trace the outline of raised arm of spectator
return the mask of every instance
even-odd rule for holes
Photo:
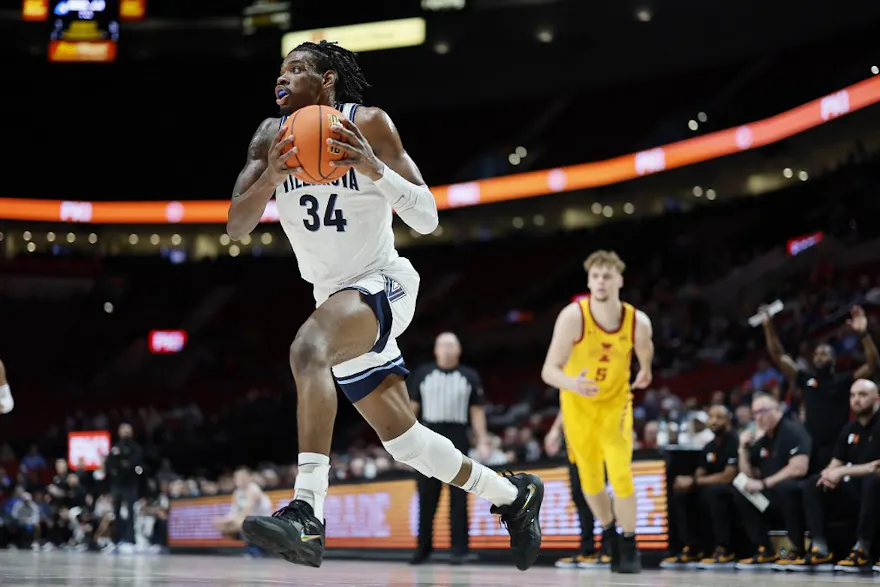
[[[769,314],[765,313],[763,324],[767,349],[773,361],[779,368],[790,382],[794,382],[796,378],[798,370],[797,364],[785,351],[778,337]]]
[[[866,363],[857,369],[853,375],[855,379],[866,379],[871,377],[877,370],[880,365],[880,355],[874,342],[867,329],[868,323],[864,310],[859,306],[854,306],[851,310],[851,317],[848,321],[849,326],[860,336],[866,361]]]

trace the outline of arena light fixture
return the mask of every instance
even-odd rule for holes
[[[602,213],[603,207],[600,203],[596,202],[592,204],[591,209],[592,212],[597,215]]]
[[[539,41],[543,43],[551,43],[554,39],[554,34],[550,29],[546,28],[542,28],[537,31],[536,37]]]
[[[697,116],[698,121],[703,123],[707,122],[708,117],[706,113],[704,112],[699,112]]]
[[[138,243],[139,239],[138,235],[134,234],[130,234],[129,238],[129,242],[131,245],[135,245]]]
[[[623,209],[625,213],[629,215],[633,214],[635,209],[633,204],[628,202],[626,204],[625,202]]]
[[[48,232],[46,236],[47,241],[50,242],[54,242],[56,238],[56,236],[54,232]]]
[[[524,220],[520,217],[517,217],[513,218],[512,223],[513,227],[517,229],[522,229],[524,226]]]
[[[96,244],[98,239],[97,235],[94,233],[90,233],[88,240],[91,244]]]
[[[363,52],[416,46],[424,44],[426,39],[426,20],[420,17],[409,18],[316,29],[286,33],[282,38],[281,49],[282,57],[286,57],[288,53],[303,42],[317,42],[322,39],[332,39],[353,52]]]
[[[697,131],[699,127],[699,123],[695,120],[691,119],[688,123],[688,128],[692,131]]]
[[[700,186],[694,186],[692,192],[695,197],[702,197],[704,192],[703,193],[703,188]]]
[[[784,168],[783,171],[783,176],[788,179],[792,178],[793,176],[793,170],[790,168]]]
[[[433,48],[436,53],[442,55],[448,54],[451,49],[450,44],[444,41],[439,41],[434,44]]]
[[[76,241],[76,237],[75,233],[70,232],[69,234],[68,232],[66,239],[68,243],[72,244]]]
[[[518,156],[514,153],[512,153],[508,155],[508,160],[510,164],[515,166],[520,164],[521,160],[519,156]]]
[[[160,238],[158,234],[152,234],[150,238],[150,243],[155,246],[157,246],[160,242]]]
[[[873,75],[877,75],[880,74],[880,67],[879,67],[876,65],[875,65],[871,67],[871,72]]]
[[[715,190],[710,188],[710,189],[706,190],[706,198],[711,201],[716,199],[717,195]]]
[[[809,178],[807,171],[803,170],[801,170],[798,174],[798,178],[802,181],[806,182]]]
[[[268,233],[263,233],[261,240],[262,244],[267,245],[271,244],[273,239],[272,234],[267,232]]]
[[[637,20],[641,22],[650,22],[653,16],[652,12],[647,7],[642,7],[637,10],[635,14]]]
[[[538,214],[534,216],[533,221],[536,226],[543,226],[545,223],[545,219],[543,215]]]

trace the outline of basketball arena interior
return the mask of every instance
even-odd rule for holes
[[[415,0],[327,3],[302,0],[12,0],[0,8],[5,146],[0,200],[0,359],[14,407],[0,415],[0,586],[98,585],[503,586],[520,585],[745,585],[751,582],[824,584],[880,582],[880,492],[860,491],[880,475],[880,430],[876,384],[880,363],[872,338],[880,327],[880,2],[859,0],[811,5],[791,0],[726,2],[632,0]],[[297,473],[297,393],[289,361],[291,342],[316,305],[270,199],[256,231],[236,241],[226,233],[230,196],[256,127],[279,112],[273,94],[283,57],[298,44],[325,39],[355,51],[369,87],[362,103],[387,111],[436,200],[440,225],[422,235],[394,217],[395,245],[422,276],[415,316],[398,342],[411,370],[434,359],[436,336],[451,331],[461,343],[461,362],[480,375],[488,445],[469,454],[495,470],[531,471],[544,479],[543,544],[535,566],[521,573],[510,562],[509,537],[483,498],[468,496],[466,551],[451,549],[458,511],[445,488],[438,500],[430,559],[418,560],[421,490],[415,471],[394,461],[354,407],[340,393],[332,446],[325,561],[319,569],[294,565],[252,547],[217,524],[234,507],[242,473],[277,508],[291,500]],[[633,393],[633,474],[638,507],[636,538],[644,570],[638,575],[618,575],[594,561],[603,529],[584,504],[564,446],[549,442],[560,408],[559,391],[542,382],[542,367],[559,311],[589,293],[583,260],[599,249],[615,251],[626,263],[621,298],[647,314],[653,325],[652,383]],[[813,439],[809,472],[785,473],[796,490],[761,512],[733,476],[745,475],[743,463],[718,468],[720,506],[694,489],[723,453],[710,447],[724,435],[752,434],[764,400]],[[854,403],[861,383],[869,404]]]

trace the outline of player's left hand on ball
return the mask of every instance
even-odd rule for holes
[[[362,173],[370,177],[378,175],[381,164],[373,151],[371,146],[358,127],[351,121],[347,119],[342,119],[340,124],[331,125],[331,130],[340,134],[343,140],[327,139],[327,144],[348,153],[348,157],[343,160],[330,162],[331,167],[353,167]]]
[[[642,369],[638,373],[634,381],[631,386],[634,389],[645,389],[649,387],[652,381],[652,373],[650,370],[646,370]]]

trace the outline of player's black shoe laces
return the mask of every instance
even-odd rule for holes
[[[301,519],[309,517],[309,513],[304,506],[309,505],[305,502],[300,500],[292,500],[289,504],[282,507],[271,515],[272,517],[281,519],[289,517],[289,514],[298,519]]]

